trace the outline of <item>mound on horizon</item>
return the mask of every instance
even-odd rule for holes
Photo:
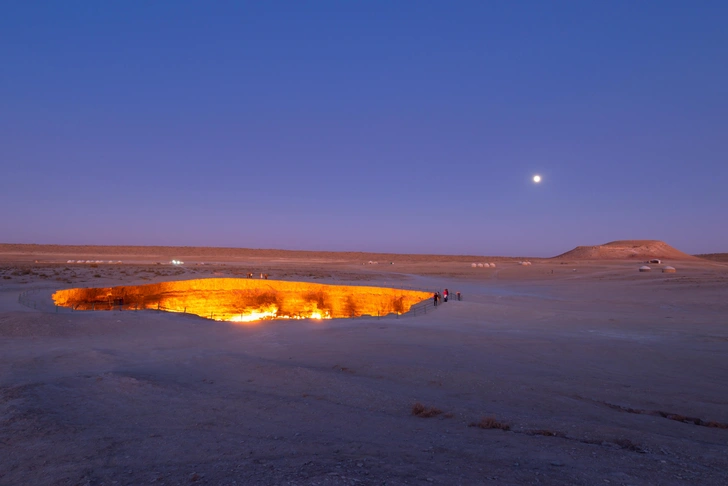
[[[682,252],[659,240],[618,240],[601,245],[591,246],[579,246],[570,251],[552,258],[555,259],[590,260],[647,260],[651,259],[670,260],[698,260],[699,258]]]

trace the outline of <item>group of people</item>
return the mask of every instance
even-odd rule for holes
[[[434,305],[437,306],[441,301],[443,302],[447,302],[450,295],[449,291],[446,287],[441,295],[439,291],[434,293],[433,298]],[[461,299],[461,294],[458,290],[458,292],[456,292],[456,297],[459,302]]]
[[[260,273],[260,278],[263,279],[268,279],[269,275],[270,274],[264,273]],[[253,273],[249,273],[251,272],[247,273],[247,278],[253,278]]]

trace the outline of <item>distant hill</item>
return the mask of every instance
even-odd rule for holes
[[[553,258],[558,259],[583,260],[618,260],[622,259],[637,260],[661,259],[668,260],[697,260],[698,258],[680,251],[661,241],[657,240],[621,240],[607,243],[602,245],[590,246],[579,246],[570,251]]]
[[[694,255],[697,257],[708,260],[720,262],[728,262],[728,253],[714,253],[710,254],[702,254]]]

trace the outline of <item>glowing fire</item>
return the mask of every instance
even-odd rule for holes
[[[265,307],[258,310],[250,311],[247,313],[242,313],[238,316],[233,316],[227,320],[234,322],[250,322],[267,319],[273,319],[277,317],[278,311],[277,306],[274,305]]]
[[[407,312],[412,305],[430,297],[428,292],[413,291],[378,287],[324,285],[320,284],[268,280],[264,282],[248,279],[202,279],[123,287],[59,290],[52,296],[57,305],[83,310],[138,309],[155,309],[172,312],[185,312],[216,320],[245,323],[269,319],[326,319],[367,315],[382,315]]]
[[[313,319],[317,320],[326,319],[331,319],[331,315],[327,312],[315,311],[306,312],[296,315],[280,314],[276,305],[262,307],[256,310],[250,311],[233,316],[227,319],[215,319],[218,320],[226,320],[232,322],[252,322],[271,319]]]

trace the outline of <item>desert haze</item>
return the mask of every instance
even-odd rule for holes
[[[412,484],[599,484],[628,485],[728,484],[728,263],[719,255],[693,256],[654,240],[623,240],[596,246],[581,246],[553,258],[381,254],[177,247],[0,245],[0,484],[104,485],[167,484],[397,485]],[[51,295],[62,288],[127,286],[209,278],[248,278],[251,274],[262,285],[271,280],[423,290],[429,294],[449,288],[451,299],[417,314],[325,320],[265,321],[254,323],[219,322],[188,314],[149,310],[77,311],[54,307]]]

